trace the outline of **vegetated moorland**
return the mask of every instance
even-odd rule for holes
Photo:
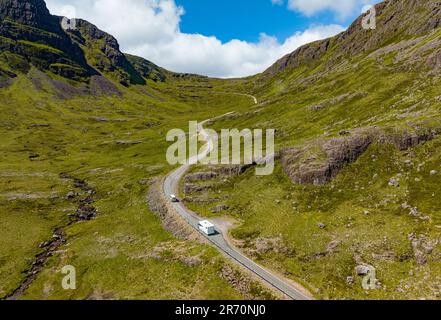
[[[441,273],[440,265],[441,207],[439,186],[441,182],[440,123],[440,78],[441,30],[438,26],[441,18],[439,1],[385,1],[377,6],[377,30],[362,30],[360,17],[344,34],[305,46],[285,57],[264,73],[249,79],[247,91],[257,95],[259,104],[244,112],[238,112],[213,124],[212,128],[276,128],[277,161],[274,175],[257,177],[253,168],[239,170],[215,167],[194,167],[183,185],[183,196],[192,209],[211,218],[234,218],[237,226],[229,232],[234,242],[254,259],[307,286],[320,299],[436,299],[440,297]],[[357,275],[356,266],[374,266],[378,281],[376,290],[363,290],[362,285],[363,276]]]
[[[33,279],[21,298],[73,299],[128,298],[145,299],[275,298],[253,281],[246,290],[227,275],[228,263],[214,248],[194,241],[179,239],[163,229],[161,222],[146,204],[146,195],[154,178],[162,177],[173,169],[166,162],[166,133],[173,128],[187,128],[188,121],[209,119],[230,112],[234,113],[211,124],[211,128],[276,128],[277,161],[274,175],[255,177],[253,168],[194,167],[188,179],[182,182],[184,201],[189,207],[206,216],[233,218],[237,223],[228,235],[248,256],[309,288],[319,299],[352,299],[379,298],[396,299],[439,298],[441,285],[440,216],[440,114],[441,16],[439,0],[390,0],[377,5],[377,29],[362,30],[360,18],[345,32],[333,38],[310,44],[283,58],[262,74],[243,79],[221,80],[169,72],[141,58],[122,54],[115,39],[82,19],[78,30],[66,32],[59,28],[59,18],[47,15],[43,1],[29,0],[30,5],[16,8],[7,0],[0,1],[0,104],[1,108],[0,217],[3,232],[0,238],[0,297],[8,297],[27,279]],[[376,268],[377,290],[364,291],[355,267],[368,264]],[[80,280],[76,291],[62,290],[60,271],[65,264],[75,265]],[[42,268],[35,264],[36,257],[49,251],[50,255]],[[202,171],[213,173],[210,179],[193,179]],[[258,99],[257,106],[250,98],[236,93],[254,94]],[[23,10],[31,10],[34,15],[23,14]],[[50,251],[55,241],[57,250]]]
[[[154,179],[162,177],[172,169],[166,161],[166,133],[173,128],[187,128],[189,120],[203,120],[215,114],[228,112],[239,107],[245,108],[253,103],[249,98],[212,92],[219,81],[198,76],[177,74],[166,71],[143,59],[122,54],[115,39],[84,20],[78,21],[78,30],[66,32],[59,28],[58,17],[50,16],[43,1],[23,1],[16,7],[13,1],[1,1],[0,6],[1,19],[0,36],[0,84],[1,130],[0,195],[0,298],[47,299],[234,299],[275,298],[273,294],[254,280],[240,272],[213,248],[196,240],[179,239],[164,229],[160,220],[147,206],[147,193]],[[60,270],[66,265],[74,265],[78,281],[76,290],[64,290],[60,284],[64,276]]]

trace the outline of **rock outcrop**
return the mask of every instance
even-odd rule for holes
[[[385,129],[375,128],[366,128],[349,131],[342,137],[325,140],[321,139],[312,141],[300,147],[283,149],[281,153],[282,166],[285,172],[295,184],[308,184],[321,185],[330,181],[342,170],[344,166],[357,160],[368,148],[373,143],[386,144],[390,144],[403,151],[413,147],[425,141],[432,140],[441,133],[440,129],[426,129],[416,126],[412,130],[392,128]]]
[[[0,3],[0,36],[2,36],[0,43],[1,54],[10,53],[19,57],[23,57],[27,63],[31,64],[43,71],[49,71],[71,79],[80,80],[87,78],[96,73],[87,63],[82,50],[78,44],[74,43],[62,28],[60,23],[62,18],[50,14],[43,0],[28,0],[24,1],[12,0],[2,0]],[[12,59],[3,59],[7,62]]]
[[[201,172],[191,173],[187,175],[186,174],[185,181],[189,183],[194,182],[210,180],[215,178],[219,176],[220,175],[216,172],[211,171],[209,172]]]
[[[130,84],[145,84],[146,82],[143,77],[139,74],[121,51],[117,40],[109,34],[99,29],[94,25],[82,19],[76,19],[76,29],[67,31],[74,41],[81,44],[83,47],[87,48],[85,51],[88,63],[101,72],[110,73],[122,84],[127,87]]]
[[[186,194],[199,193],[207,190],[210,189],[210,186],[195,185],[195,184],[186,183],[184,186],[184,193]]]
[[[38,28],[42,28],[46,30],[54,30],[57,26],[57,19],[49,13],[44,1],[38,0],[0,0],[0,20],[9,19],[16,21],[21,24],[27,25]]]

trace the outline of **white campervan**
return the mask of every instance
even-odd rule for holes
[[[208,221],[201,221],[198,223],[198,227],[200,231],[209,236],[216,234],[215,226],[211,223]]]

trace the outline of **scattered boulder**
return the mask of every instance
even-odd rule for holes
[[[188,182],[206,181],[209,180],[213,179],[219,176],[219,174],[215,172],[211,171],[209,172],[198,172],[189,174],[185,177],[185,181]]]
[[[66,197],[64,197],[68,200],[71,200],[75,198],[77,195],[77,193],[73,191],[69,191],[66,195]]]
[[[318,225],[317,226],[321,229],[325,229],[326,228],[326,224],[320,222],[316,224]]]
[[[421,217],[421,216],[420,212],[419,212],[417,207],[413,207],[406,203],[403,203],[401,206],[402,209],[409,210],[409,215],[413,216],[414,217]]]
[[[207,186],[203,186],[187,183],[184,186],[184,193],[187,194],[197,193],[205,191],[209,189],[211,187]]]
[[[148,121],[143,124],[148,128],[151,128],[161,125],[161,122],[159,121]]]
[[[125,140],[117,140],[116,143],[118,145],[124,146],[128,146],[137,145],[142,143],[141,141]]]
[[[427,262],[427,258],[421,251],[417,250],[414,251],[415,257],[416,262],[420,265],[425,265]]]
[[[237,176],[242,174],[246,172],[246,171],[254,166],[253,164],[248,164],[250,165],[229,165],[221,166],[216,169],[216,172],[220,175]]]
[[[428,236],[422,235],[418,236],[414,234],[409,234],[408,238],[411,243],[412,248],[416,262],[420,265],[425,265],[428,260],[428,255],[432,254],[433,251],[438,244],[438,241],[432,240],[427,237]]]
[[[225,211],[229,209],[229,206],[227,205],[219,205],[217,206],[212,208],[209,210],[213,213],[219,213]]]
[[[337,248],[341,245],[342,241],[338,240],[332,240],[327,246],[326,250],[327,254],[329,254],[335,252]]]
[[[354,277],[352,276],[348,276],[346,279],[346,283],[349,285],[353,285],[355,281]]]
[[[389,181],[389,186],[396,187],[400,187],[400,183],[398,179],[394,178],[391,178]]]
[[[360,265],[356,266],[355,270],[356,274],[360,276],[364,276],[370,273],[370,269],[369,266],[365,265]]]

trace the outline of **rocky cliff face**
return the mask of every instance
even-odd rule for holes
[[[294,148],[289,148],[282,150],[281,155],[282,165],[285,172],[295,184],[309,184],[320,185],[325,184],[333,179],[343,169],[345,165],[355,162],[368,148],[372,143],[392,145],[401,151],[414,147],[421,143],[432,140],[439,136],[441,132],[440,126],[436,127],[426,127],[422,124],[416,125],[410,130],[405,130],[397,128],[361,128],[346,132],[342,132],[342,137],[326,140],[320,139],[312,141],[300,147]]]
[[[17,23],[44,29],[50,31],[57,29],[58,22],[56,17],[52,16],[43,1],[37,0],[0,0],[0,20],[9,19]]]
[[[76,19],[76,30],[64,30],[61,26],[62,17],[52,16],[43,0],[0,0],[0,64],[6,65],[10,72],[27,72],[33,66],[44,72],[51,72],[73,80],[86,81],[101,75],[127,86],[133,84],[146,85],[145,79],[151,79],[149,71],[155,73],[155,78],[166,79],[160,72],[160,68],[141,58],[133,57],[145,64],[149,64],[149,69],[144,68],[138,71],[120,50],[118,42],[114,37],[99,29],[94,25],[84,20]],[[6,70],[2,70],[2,79],[7,77]],[[19,63],[20,68],[16,69]]]
[[[97,73],[87,64],[80,46],[71,41],[70,37],[65,33],[60,24],[60,18],[50,14],[44,2],[40,0],[29,0],[25,1],[11,0],[2,0],[0,3],[0,14],[1,18],[0,27],[0,48],[2,52],[0,59],[7,63],[13,70],[15,65],[10,65],[11,60],[21,60],[43,71],[50,71],[65,77],[77,80],[83,80]]]
[[[84,49],[89,64],[101,72],[113,74],[117,81],[126,86],[133,84],[144,84],[146,83],[143,77],[132,65],[121,51],[117,40],[109,34],[99,29],[94,25],[85,20],[77,19],[76,22],[76,30],[69,30],[68,33],[74,41],[80,44]]]
[[[343,59],[346,58],[369,52],[389,43],[393,43],[398,38],[416,37],[429,33],[437,28],[441,25],[441,0],[387,0],[375,6],[377,16],[375,30],[365,30],[362,26],[362,21],[366,15],[362,15],[345,31],[335,37],[315,42],[301,47],[292,53],[285,56],[264,72],[264,76],[273,76],[288,69],[299,67],[301,65],[316,65],[322,62],[328,69]],[[327,53],[330,53],[329,57],[325,57]]]

